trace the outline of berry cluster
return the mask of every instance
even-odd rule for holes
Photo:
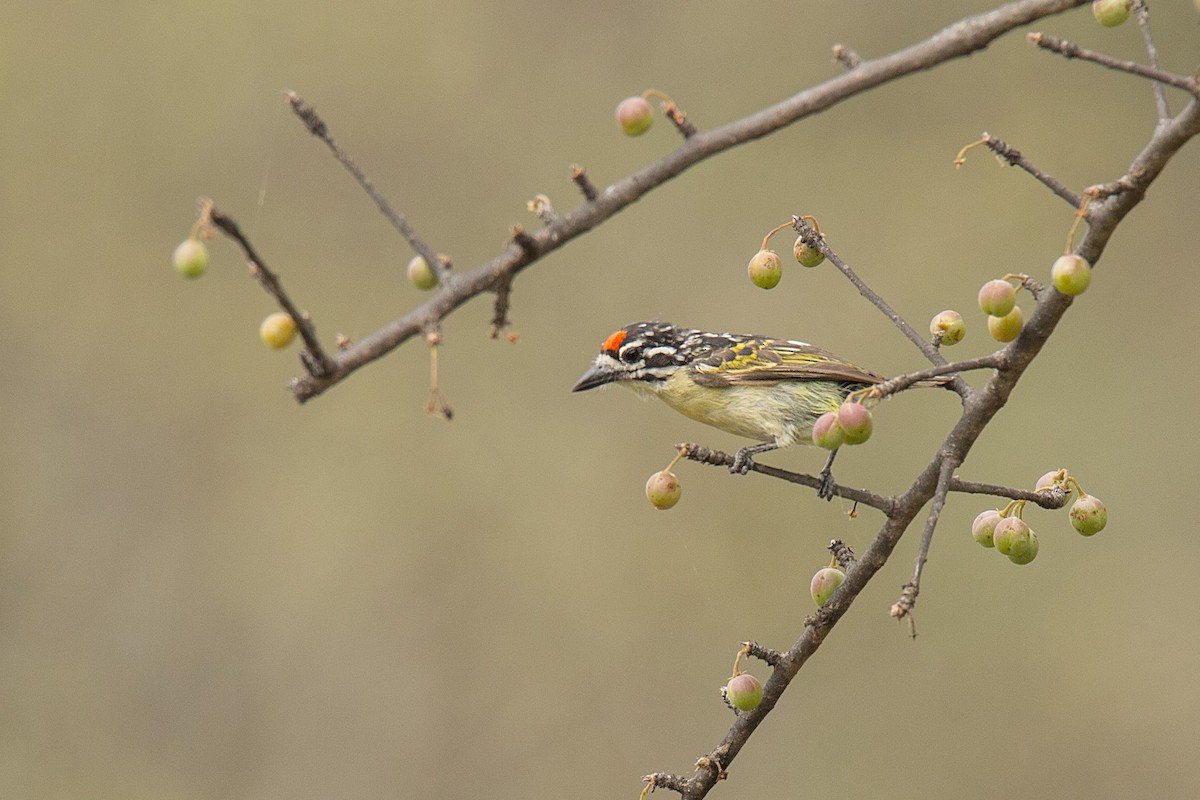
[[[857,445],[866,442],[871,436],[873,429],[873,418],[871,412],[862,403],[849,399],[833,412],[828,412],[819,417],[814,424],[811,435],[814,445],[834,451],[843,445]]]
[[[782,229],[795,225],[794,220],[772,229],[764,238],[761,247],[750,260],[747,267],[747,274],[752,284],[763,289],[771,289],[778,285],[782,276],[783,264],[779,254],[768,248],[769,238]],[[798,263],[809,268],[819,266],[825,259],[825,255],[817,248],[810,245],[800,236],[796,240],[792,249]],[[807,216],[799,218],[811,223],[820,236],[819,227],[813,217]]]
[[[982,546],[995,549],[1017,564],[1028,564],[1037,556],[1039,545],[1037,536],[1021,517],[1026,500],[1011,501],[1005,509],[991,509],[981,512],[975,519],[972,526],[972,536]],[[1103,530],[1107,523],[1107,509],[1099,499],[1086,494],[1076,479],[1065,468],[1046,473],[1036,483],[1035,492],[1061,494],[1065,499],[1074,491],[1079,495],[1068,511],[1072,527],[1083,536],[1091,536]]]

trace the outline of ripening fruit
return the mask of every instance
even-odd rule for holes
[[[832,594],[845,579],[845,574],[842,570],[831,567],[825,567],[815,573],[810,583],[810,592],[814,600],[819,607],[824,605]]]
[[[994,529],[993,540],[995,548],[1002,554],[1009,555],[1015,547],[1025,547],[1024,541],[1029,540],[1030,528],[1022,519],[1015,517],[1006,517],[999,520]]]
[[[208,254],[206,246],[196,238],[188,238],[178,245],[173,254],[173,264],[176,271],[184,277],[191,279],[199,278],[206,272],[208,265]]]
[[[1018,337],[1023,327],[1023,315],[1019,306],[1014,306],[1008,314],[1002,317],[988,316],[988,329],[991,336],[996,340],[1003,343],[1010,342]]]
[[[651,475],[646,483],[645,490],[648,499],[654,507],[660,510],[667,510],[677,504],[681,496],[681,486],[676,476],[668,470],[662,470]]]
[[[1015,306],[1016,298],[1016,288],[1006,280],[996,279],[987,282],[981,288],[978,294],[978,301],[980,308],[983,312],[992,316],[1003,317],[1009,314]]]
[[[953,345],[961,341],[965,335],[965,324],[962,317],[958,312],[951,310],[944,310],[933,317],[930,323],[930,332],[935,338],[941,333],[940,343],[944,345]]]
[[[996,526],[1002,519],[998,510],[994,509],[982,511],[975,519],[972,526],[972,536],[978,543],[986,548],[991,548],[995,547],[993,536]]]
[[[873,422],[871,412],[860,403],[852,402],[844,402],[837,411],[837,424],[843,431],[845,443],[849,445],[861,444],[870,438],[873,428]]]
[[[423,290],[428,290],[438,286],[438,278],[426,260],[422,256],[418,255],[412,258],[407,266],[407,275],[410,282],[417,288]]]
[[[1093,15],[1100,24],[1107,27],[1114,27],[1120,25],[1129,18],[1132,4],[1131,0],[1093,0],[1092,7]]]
[[[845,441],[844,433],[838,424],[836,412],[827,412],[819,417],[814,424],[811,433],[812,440],[815,445],[830,450],[837,450]]]
[[[750,711],[756,708],[761,702],[763,694],[762,684],[754,676],[747,673],[741,673],[731,678],[725,688],[725,694],[730,704],[741,711]]]
[[[1090,496],[1083,496],[1074,502],[1069,512],[1072,526],[1081,534],[1085,536],[1091,536],[1103,530],[1107,522],[1107,511],[1105,505],[1097,498]]]
[[[644,97],[634,96],[625,99],[619,103],[616,109],[616,119],[619,125],[626,135],[633,137],[643,134],[652,126],[654,119],[653,110],[650,104]]]
[[[274,349],[281,349],[287,346],[294,338],[296,331],[296,323],[288,313],[280,311],[271,314],[264,319],[260,326],[259,334],[263,342],[268,346]]]
[[[774,251],[760,249],[750,261],[747,268],[748,275],[752,283],[760,288],[767,289],[774,288],[780,281],[782,274],[782,261]]]
[[[1085,291],[1090,284],[1091,272],[1091,265],[1079,255],[1070,254],[1059,257],[1052,266],[1052,281],[1056,289],[1064,295],[1078,295]]]
[[[809,267],[815,267],[821,264],[825,259],[825,255],[815,248],[805,243],[802,237],[798,237],[794,245],[794,254],[797,260],[802,266]]]
[[[1027,564],[1033,561],[1036,557],[1039,550],[1039,543],[1036,534],[1030,529],[1027,537],[1023,537],[1017,540],[1014,544],[1008,555],[1009,560],[1016,564],[1021,565]]]
[[[1064,470],[1060,469],[1047,472],[1039,478],[1035,485],[1035,491],[1040,491],[1045,489],[1065,487],[1065,481],[1066,475]]]

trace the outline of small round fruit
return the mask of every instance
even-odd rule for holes
[[[825,255],[819,250],[807,244],[802,237],[798,237],[794,245],[794,254],[799,264],[806,267],[815,267],[821,264],[825,259]]]
[[[1114,27],[1120,25],[1129,18],[1132,4],[1131,0],[1093,0],[1092,7],[1093,15],[1100,24],[1107,27]]]
[[[958,312],[951,310],[944,310],[933,317],[930,323],[930,333],[936,338],[940,333],[940,343],[949,346],[959,342],[965,337],[965,324],[962,317]]]
[[[1008,314],[1002,317],[988,316],[988,329],[991,336],[996,340],[1003,343],[1010,342],[1018,337],[1023,327],[1023,315],[1019,306],[1014,306]]]
[[[978,294],[978,301],[980,308],[983,312],[992,316],[1003,317],[1009,314],[1015,306],[1016,298],[1016,290],[1013,285],[1006,280],[997,279],[986,282],[981,288]]]
[[[681,486],[676,476],[668,470],[664,470],[652,474],[646,483],[645,490],[648,499],[654,507],[660,510],[667,510],[677,504],[681,496]]]
[[[173,264],[176,271],[185,278],[194,279],[201,277],[206,271],[208,267],[208,254],[206,246],[196,238],[188,238],[178,245],[173,254]]]
[[[852,402],[844,402],[837,411],[837,422],[844,435],[845,443],[849,445],[861,444],[870,438],[873,428],[873,422],[871,412],[860,403]]]
[[[775,287],[780,281],[782,274],[782,261],[774,251],[760,249],[750,261],[747,268],[748,275],[752,283],[762,289],[770,289]]]
[[[617,122],[626,135],[633,137],[645,133],[652,125],[654,121],[653,110],[650,104],[644,97],[634,96],[625,99],[618,104],[615,114]]]
[[[1064,295],[1079,295],[1089,287],[1091,276],[1091,266],[1086,260],[1077,255],[1070,254],[1059,257],[1052,266],[1052,281],[1056,289]]]
[[[845,579],[845,574],[842,570],[831,567],[826,567],[816,572],[810,582],[810,592],[814,600],[819,607],[824,605],[832,594]]]
[[[262,340],[266,345],[274,349],[281,349],[287,346],[294,338],[296,331],[296,324],[290,315],[283,311],[270,314],[261,323],[259,333]]]
[[[1039,544],[1037,536],[1033,531],[1029,531],[1028,535],[1015,542],[1013,547],[1008,554],[1008,558],[1015,564],[1022,565],[1032,562],[1036,557],[1039,550]]]
[[[1105,505],[1097,498],[1090,496],[1086,496],[1078,499],[1074,502],[1069,512],[1072,526],[1081,534],[1085,536],[1091,536],[1103,530],[1107,523],[1107,511]]]
[[[747,673],[742,673],[731,678],[725,688],[725,694],[730,704],[740,711],[750,711],[756,708],[761,702],[763,695],[763,686],[754,676]]]
[[[1004,555],[1008,555],[1016,548],[1025,547],[1030,533],[1030,528],[1022,519],[1015,517],[1005,517],[998,522],[994,529],[993,540],[995,548]]]
[[[410,282],[417,288],[423,290],[430,290],[438,285],[438,278],[424,257],[417,255],[412,258],[407,266],[407,275]]]
[[[811,434],[812,440],[815,445],[829,450],[837,450],[845,441],[844,433],[838,424],[836,412],[827,412],[819,417],[814,424]]]
[[[1049,471],[1039,478],[1035,485],[1035,491],[1040,491],[1055,488],[1059,488],[1064,486],[1066,477],[1065,470],[1060,469]]]
[[[994,509],[982,511],[975,519],[972,526],[972,536],[978,543],[986,548],[995,548],[994,533],[996,526],[1002,519],[998,510]]]

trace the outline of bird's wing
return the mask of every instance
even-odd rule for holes
[[[795,381],[831,381],[872,385],[883,381],[882,377],[840,359],[825,350],[801,342],[761,338],[753,338],[731,345],[691,364],[694,380],[702,386],[718,388],[742,385],[766,385]]]

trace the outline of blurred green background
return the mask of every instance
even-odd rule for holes
[[[630,141],[612,123],[615,102],[650,86],[673,93],[701,129],[725,123],[839,73],[828,48],[839,41],[872,58],[901,47],[988,3],[533,2],[17,3],[0,8],[0,97],[4,111],[0,208],[0,335],[8,353],[0,398],[0,796],[10,798],[636,797],[644,772],[681,771],[718,742],[732,718],[717,698],[741,639],[787,648],[812,609],[806,586],[833,535],[865,548],[880,519],[764,479],[682,464],[683,503],[664,514],[646,504],[641,486],[687,440],[732,449],[743,443],[620,392],[569,394],[609,331],[639,318],[808,339],[886,374],[921,366],[919,354],[832,269],[790,270],[773,293],[751,288],[743,269],[765,231],[797,212],[817,215],[833,246],[919,328],[942,307],[963,310],[971,329],[955,356],[991,349],[973,299],[981,281],[1015,270],[1044,275],[1063,245],[1072,211],[1029,178],[977,150],[957,173],[953,154],[987,129],[1074,188],[1117,178],[1155,125],[1151,91],[1143,81],[1036,51],[1017,32],[972,57],[880,89],[699,166],[521,275],[512,298],[517,345],[487,339],[491,301],[475,300],[447,321],[441,371],[454,422],[427,418],[428,353],[414,342],[301,408],[284,389],[298,362],[261,346],[256,326],[273,307],[229,241],[214,240],[209,275],[184,282],[168,263],[204,194],[237,219],[324,335],[360,338],[424,300],[401,276],[410,252],[356,186],[289,114],[280,90],[298,91],[431,244],[467,270],[500,251],[512,222],[537,227],[523,203],[543,191],[563,210],[579,203],[567,166],[581,162],[602,187],[676,147],[669,124]],[[985,499],[954,496],[942,518],[918,609],[916,642],[885,613],[911,570],[911,534],[734,765],[719,796],[1070,797],[1187,796],[1200,780],[1200,657],[1194,500],[1197,454],[1194,331],[1200,146],[1191,145],[1116,234],[1092,283],[960,472],[966,478],[1025,485],[1065,465],[1110,506],[1110,528],[1092,540],[1073,534],[1064,513],[1028,512],[1043,545],[1037,562],[1021,569],[974,544],[966,531]],[[953,396],[899,397],[878,412],[875,441],[838,459],[842,482],[899,491],[957,417]],[[1192,2],[1153,3],[1164,67],[1190,73],[1200,37]],[[1100,29],[1084,8],[1036,27],[1127,58],[1144,59],[1137,28]],[[763,461],[813,472],[822,455],[799,448]],[[1180,424],[1157,426],[1152,409],[1175,407]]]

